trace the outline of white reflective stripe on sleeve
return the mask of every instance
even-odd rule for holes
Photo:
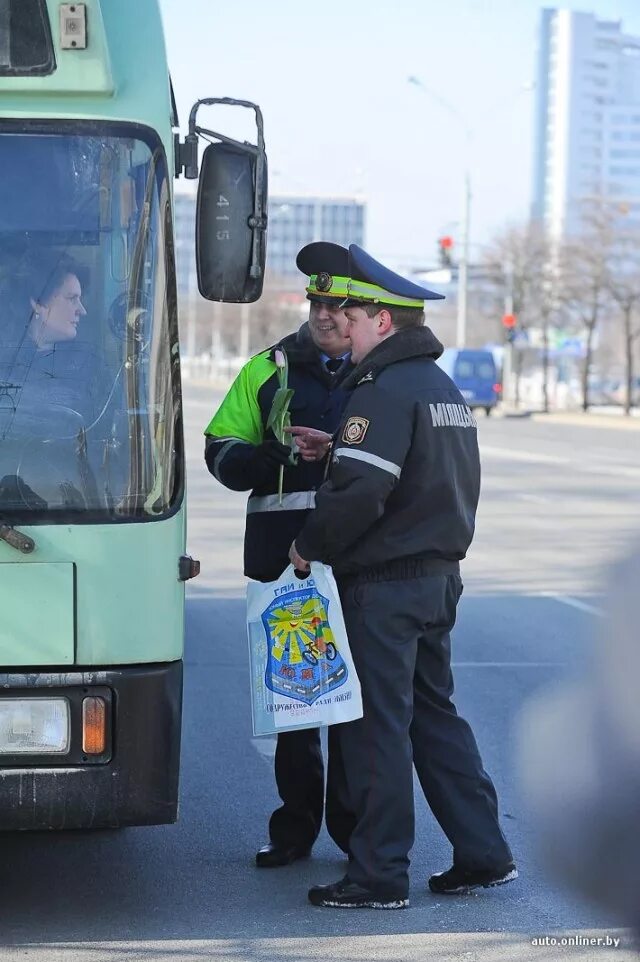
[[[363,451],[350,448],[339,448],[334,451],[333,457],[334,461],[341,457],[346,457],[365,462],[381,469],[399,478],[401,474],[402,468],[394,463],[372,454]]]
[[[272,511],[308,510],[315,507],[315,491],[303,491],[301,492],[291,492],[283,494],[281,505],[278,494],[259,497],[254,496],[249,498],[247,506],[247,514]]]
[[[214,460],[213,467],[213,474],[220,483],[224,483],[219,474],[219,470],[222,460],[230,449],[237,444],[246,444],[248,442],[235,438],[227,439],[221,438],[217,438],[213,440],[217,443],[222,441],[226,441]]]

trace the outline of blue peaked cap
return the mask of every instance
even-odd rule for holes
[[[330,242],[313,242],[304,246],[298,253],[295,264],[301,272],[309,276],[309,283],[306,289],[308,300],[338,306],[347,295],[347,289],[349,254],[346,248]]]
[[[397,306],[415,307],[420,308],[425,300],[436,300],[445,299],[443,295],[427,289],[405,278],[386,267],[357,245],[352,243],[349,248],[349,282],[345,307],[350,303],[354,305],[364,302],[375,303],[379,302]]]

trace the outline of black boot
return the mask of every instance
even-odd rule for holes
[[[343,908],[403,909],[409,905],[408,898],[396,895],[377,893],[363,887],[351,881],[346,875],[342,880],[326,885],[318,885],[311,888],[308,893],[309,900],[313,905],[322,907]]]
[[[477,888],[488,888],[504,884],[517,878],[518,872],[514,862],[509,862],[499,868],[489,869],[466,870],[455,866],[445,872],[432,875],[428,882],[430,890],[437,894],[466,894]]]
[[[310,853],[310,847],[304,847],[293,845],[279,845],[272,842],[269,842],[260,849],[256,855],[256,863],[257,867],[266,868],[271,868],[284,866],[300,859],[307,858]]]

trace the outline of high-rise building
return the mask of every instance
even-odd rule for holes
[[[604,198],[617,201],[627,217],[627,227],[640,226],[640,37],[626,36],[620,21],[600,21],[592,14],[545,8],[542,12],[540,35],[532,217],[544,224],[552,237],[559,238],[578,231],[587,202]]]
[[[363,245],[365,229],[365,205],[363,201],[349,197],[287,196],[288,195],[270,196],[268,206],[267,260],[267,271],[271,278],[300,276],[295,264],[296,256],[301,247],[308,243],[320,240],[329,241],[347,247],[352,243]]]

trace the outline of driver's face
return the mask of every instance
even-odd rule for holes
[[[68,273],[61,286],[50,296],[48,304],[36,304],[36,313],[40,316],[35,328],[36,340],[39,345],[45,345],[54,344],[59,341],[72,340],[77,336],[77,327],[81,317],[87,313],[81,301],[81,285],[76,275]]]

